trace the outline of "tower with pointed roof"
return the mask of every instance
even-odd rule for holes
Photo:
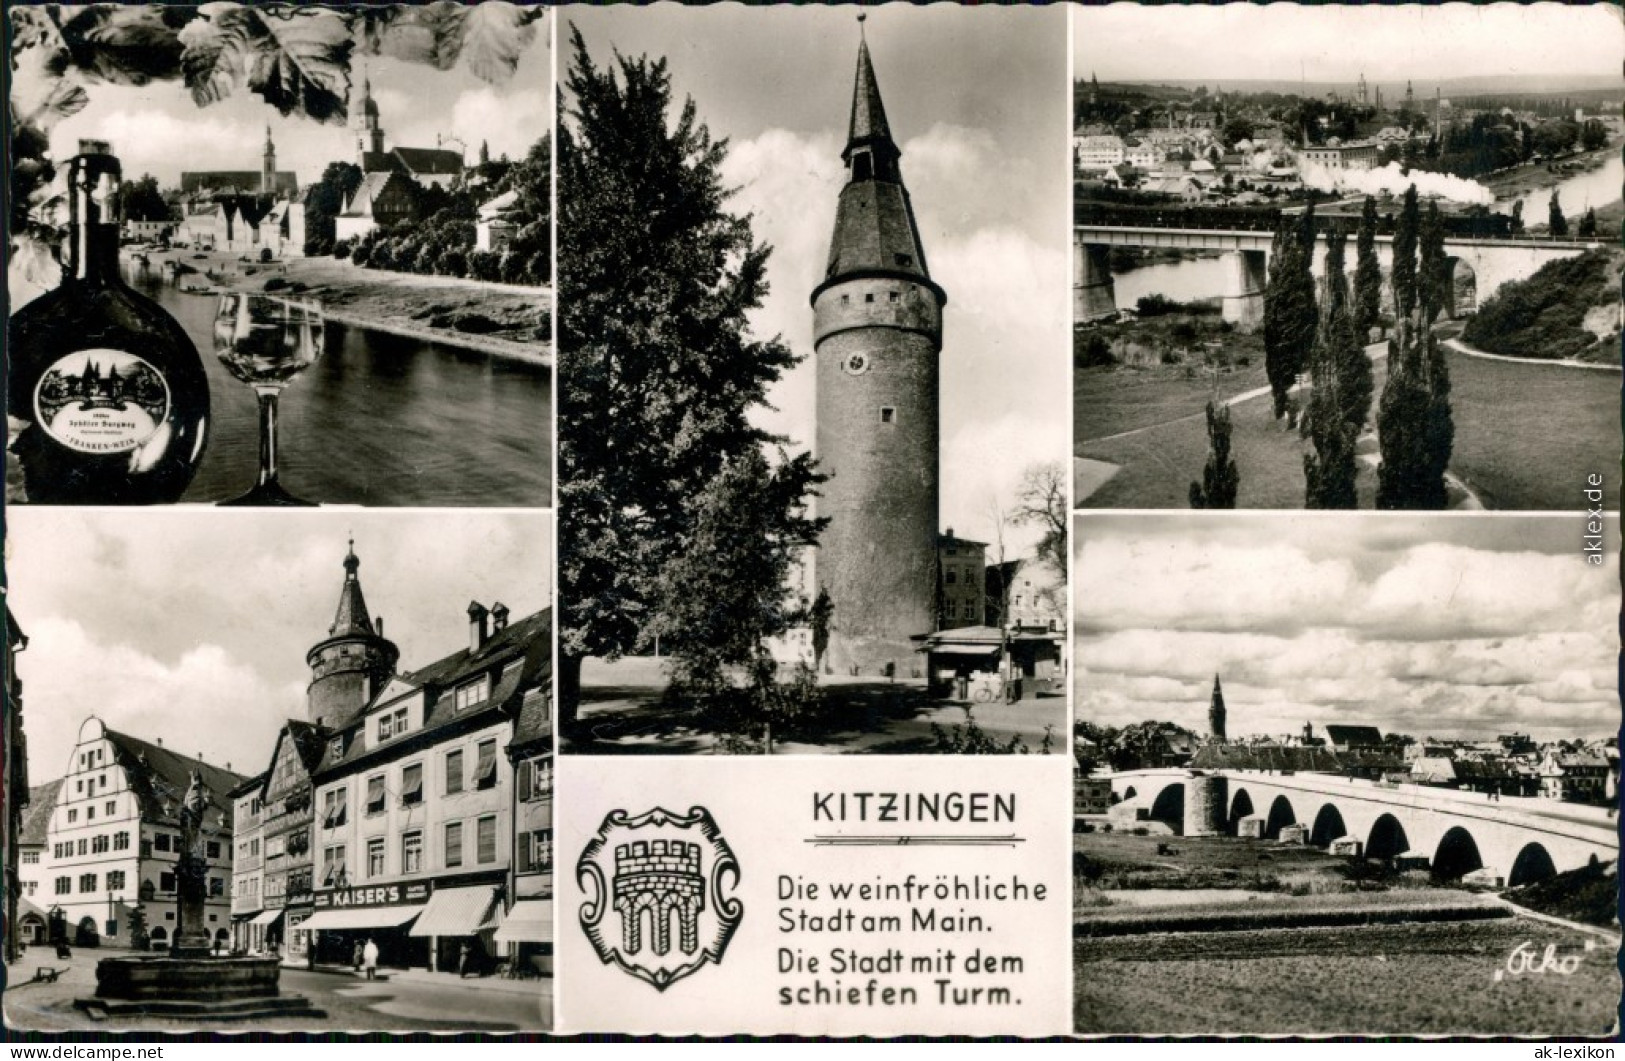
[[[839,198],[825,277],[812,292],[817,390],[816,452],[822,469],[831,477],[821,490],[818,513],[830,519],[814,562],[817,579],[834,606],[827,658],[832,673],[909,676],[920,668],[916,640],[936,628],[939,404],[939,360],[944,292],[931,278],[866,41],[860,40],[848,140],[842,155],[848,176]]]
[[[370,92],[370,78],[364,74],[363,80],[362,99],[355,111],[357,127],[357,163],[366,169],[365,161],[369,155],[381,155],[384,151],[384,133],[381,127],[378,107]]]
[[[1212,740],[1218,742],[1226,741],[1226,710],[1219,677],[1216,672],[1210,700],[1209,715],[1209,728]]]
[[[383,621],[370,618],[358,576],[359,558],[355,555],[352,542],[343,563],[345,573],[335,618],[326,638],[310,649],[306,657],[312,676],[307,691],[307,720],[316,725],[337,729],[350,722],[390,680],[399,658],[398,647],[383,636]]]
[[[274,194],[277,189],[276,155],[270,126],[267,124],[261,174],[260,191],[264,194]]]

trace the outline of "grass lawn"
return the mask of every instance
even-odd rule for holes
[[[1205,404],[1215,388],[1213,376],[1200,368],[1188,379],[1182,366],[1147,368],[1080,368],[1075,374],[1075,433],[1080,440],[1096,439],[1193,416],[1200,422]],[[1251,365],[1220,374],[1216,383],[1221,399],[1269,384],[1260,358]]]
[[[1519,918],[1486,921],[1159,935],[1077,940],[1074,951],[1075,1028],[1084,1034],[1498,1034],[1605,1035],[1615,1020],[1620,984],[1609,945],[1567,928]],[[1506,974],[1507,957],[1524,942],[1534,947],[1536,962],[1548,943],[1581,960],[1571,974]]]
[[[1607,372],[1494,361],[1452,353],[1450,360],[1456,439],[1451,468],[1492,509],[1579,511],[1586,505],[1581,492],[1586,474],[1595,472],[1605,476],[1604,505],[1609,511],[1619,509],[1621,436],[1620,420],[1621,376]]]

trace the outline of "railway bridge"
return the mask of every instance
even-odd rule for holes
[[[1080,323],[1107,318],[1118,312],[1109,258],[1112,247],[1171,248],[1220,252],[1224,261],[1223,318],[1243,331],[1254,331],[1262,322],[1268,258],[1280,212],[1221,208],[1154,208],[1080,204],[1075,214],[1073,250],[1074,321]],[[1446,227],[1445,249],[1450,268],[1446,304],[1452,317],[1473,312],[1479,303],[1509,281],[1527,278],[1548,262],[1578,255],[1602,243],[1510,235],[1498,214],[1487,218],[1451,218]],[[1377,235],[1377,250],[1385,275],[1391,269],[1393,236],[1390,232]],[[1315,273],[1322,274],[1329,224],[1317,224]],[[1317,218],[1348,229],[1347,268],[1352,282],[1354,249],[1347,218]]]
[[[1285,773],[1245,770],[1149,769],[1112,774],[1112,799],[1188,835],[1235,835],[1243,818],[1262,818],[1264,838],[1278,839],[1283,829],[1301,825],[1310,844],[1327,848],[1335,841],[1356,841],[1364,858],[1423,860],[1440,877],[1454,879],[1486,867],[1511,886],[1533,882],[1598,861],[1618,861],[1617,821],[1606,808],[1533,798],[1493,797],[1489,794],[1314,773]]]

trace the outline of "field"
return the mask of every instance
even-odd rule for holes
[[[1620,377],[1601,371],[1494,361],[1451,353],[1450,363],[1456,434],[1451,470],[1489,509],[1576,511],[1584,504],[1580,491],[1587,472],[1605,475],[1605,508],[1619,506]],[[1176,371],[1095,370],[1078,374],[1078,455],[1121,468],[1081,505],[1090,508],[1186,508],[1190,482],[1199,478],[1209,450],[1202,410],[1207,384],[1180,380]],[[1232,446],[1239,473],[1238,508],[1303,508],[1304,499],[1302,457],[1310,445],[1272,417],[1267,395],[1232,406]],[[1356,483],[1363,509],[1375,506],[1375,467],[1363,463]],[[1373,365],[1378,397],[1385,375],[1382,360]],[[1146,427],[1129,436],[1118,433]]]
[[[1620,987],[1611,946],[1572,930],[1520,918],[1489,921],[1155,935],[1077,940],[1074,953],[1076,1029],[1083,1034],[1454,1034],[1603,1035],[1614,1023]],[[1579,958],[1571,974],[1507,973],[1508,958],[1526,942],[1538,958],[1551,943],[1561,956]]]

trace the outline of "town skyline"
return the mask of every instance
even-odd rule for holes
[[[520,51],[512,78],[498,86],[477,78],[463,62],[443,71],[425,64],[356,53],[350,71],[351,116],[340,125],[284,116],[246,87],[207,107],[199,107],[182,81],[154,81],[141,87],[100,82],[90,87],[88,105],[51,129],[51,157],[63,160],[76,153],[80,139],[110,141],[129,181],[150,173],[165,188],[178,187],[182,171],[259,170],[268,126],[275,146],[278,171],[295,171],[301,187],[319,180],[328,163],[355,161],[354,111],[366,78],[378,107],[388,146],[435,147],[438,137],[460,139],[465,161],[477,161],[482,141],[488,144],[491,157],[520,158],[554,126],[550,15],[535,24],[532,45]],[[31,69],[19,70],[13,98],[31,98]]]
[[[385,620],[385,635],[401,647],[400,670],[420,669],[467,645],[468,601],[505,602],[516,620],[551,605],[553,560],[551,522],[544,514],[488,512],[473,520],[459,515],[370,511],[335,513],[276,512],[274,520],[256,513],[154,510],[141,522],[36,506],[8,514],[8,606],[30,641],[16,662],[27,689],[24,704],[32,783],[60,777],[82,722],[94,714],[114,729],[232,769],[247,776],[258,773],[282,723],[306,716],[307,650],[325,637],[340,596],[348,537],[354,536],[361,585],[372,615]]]
[[[983,10],[940,6],[871,8],[863,27],[932,279],[946,290],[941,363],[940,529],[983,541],[993,541],[992,504],[1010,508],[1022,470],[1032,463],[1064,460],[1069,440],[1068,367],[1053,351],[1063,348],[1068,325],[1066,221],[1069,205],[1066,163],[1068,120],[1063,15],[1059,9]],[[836,206],[846,175],[843,163],[861,30],[851,8],[697,9],[662,3],[651,7],[571,9],[560,24],[560,82],[573,61],[570,33],[579,28],[596,65],[608,65],[612,52],[667,60],[676,107],[690,97],[713,138],[730,142],[721,177],[735,191],[729,211],[751,215],[754,238],[774,249],[766,267],[770,293],[749,321],[758,338],[779,337],[805,359],[768,396],[774,408],[753,410],[754,423],[789,438],[791,450],[811,450],[815,431],[812,290],[824,278]],[[1029,554],[1038,537],[1033,528],[1006,528],[1010,556]]]
[[[1305,724],[1362,724],[1415,737],[1490,739],[1501,733],[1522,732],[1542,741],[1607,734],[1617,713],[1611,643],[1617,612],[1616,522],[1610,519],[1604,566],[1586,564],[1575,521],[1559,517],[1452,517],[1448,515],[1345,518],[1304,515],[1237,520],[1194,513],[1176,522],[1147,523],[1142,517],[1092,516],[1079,520],[1075,552],[1075,719],[1106,727],[1165,720],[1204,735],[1214,672],[1222,681],[1231,735],[1297,735]]]
[[[1083,81],[1093,74],[1103,81],[1153,82],[1177,70],[1180,82],[1257,81],[1306,82],[1325,85],[1359,80],[1387,83],[1421,76],[1432,82],[1482,76],[1488,54],[1500,74],[1618,77],[1622,39],[1621,16],[1616,5],[1568,6],[1549,2],[1524,5],[1329,5],[1253,4],[1144,6],[1120,3],[1074,10],[1072,27],[1075,77]],[[1214,47],[1217,41],[1245,42],[1245,46]]]

